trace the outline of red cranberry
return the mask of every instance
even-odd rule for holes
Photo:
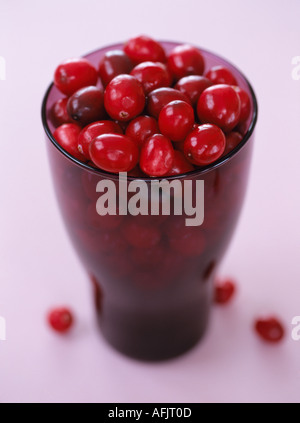
[[[115,77],[121,74],[129,74],[133,67],[132,63],[128,56],[121,50],[112,50],[105,53],[99,64],[99,73],[103,86],[105,86]]]
[[[94,121],[104,118],[105,114],[103,95],[102,89],[92,86],[82,88],[74,93],[69,99],[67,105],[67,110],[70,117],[77,122],[82,125],[86,125]]]
[[[179,45],[173,49],[168,58],[168,67],[172,75],[177,79],[181,78],[188,75],[202,75],[204,70],[204,61],[203,57],[201,53],[197,48],[190,45]]]
[[[250,98],[249,97],[246,91],[237,86],[232,87],[234,88],[238,95],[240,99],[241,104],[240,121],[241,122],[245,122],[248,118],[250,114],[251,108]]]
[[[60,145],[62,147],[70,154],[74,157],[80,160],[85,161],[84,157],[78,150],[78,138],[81,128],[79,125],[72,123],[67,123],[60,126],[54,131],[53,135],[56,140]]]
[[[140,268],[151,269],[155,266],[162,262],[166,253],[163,247],[159,244],[152,247],[144,248],[143,249],[139,248],[134,248],[132,252],[132,259],[134,263],[134,265]],[[144,227],[146,226],[141,226]]]
[[[180,223],[175,227],[171,223],[168,228],[168,232],[169,244],[172,250],[177,252],[185,256],[198,256],[202,254],[204,250],[205,246],[205,240],[202,229],[198,227],[191,227],[185,226],[184,219],[181,219]]]
[[[132,61],[136,64],[147,61],[158,62],[166,62],[166,56],[163,47],[156,41],[147,36],[142,35],[131,39],[125,44],[124,49],[125,52]]]
[[[193,127],[194,121],[194,112],[192,106],[187,103],[186,101],[176,100],[171,102],[164,106],[159,115],[159,121],[158,119],[159,128],[161,133],[175,142],[184,140]]]
[[[70,117],[68,114],[67,110],[67,106],[68,98],[65,97],[58,100],[54,103],[50,111],[49,118],[52,123],[55,127],[59,126],[65,123],[75,123]]]
[[[90,160],[89,146],[93,139],[100,135],[110,133],[117,133],[122,134],[122,130],[118,124],[112,121],[106,120],[94,122],[83,128],[78,137],[78,148],[79,152],[85,156],[87,160]]]
[[[220,304],[224,304],[228,302],[232,297],[235,292],[236,288],[235,286],[235,282],[229,279],[227,279],[223,281],[217,281],[215,286],[214,297],[215,302]]]
[[[149,114],[154,117],[158,119],[159,114],[163,107],[172,101],[178,100],[185,101],[191,104],[190,99],[186,95],[179,91],[173,88],[163,87],[164,88],[159,88],[151,92],[148,97],[147,108]]]
[[[233,131],[226,135],[226,146],[223,155],[225,155],[232,151],[241,141],[243,137],[242,136],[240,133]]]
[[[145,104],[145,97],[142,85],[133,76],[124,74],[116,77],[107,85],[104,95],[104,102],[106,110],[111,117],[111,118],[122,121],[127,121],[132,119],[138,115],[143,111]]]
[[[239,121],[240,115],[241,105],[239,97],[233,87],[225,84],[218,85],[215,85],[208,88],[203,91],[199,98],[197,106],[197,113],[199,118],[202,123],[211,123],[217,125],[226,132],[231,131],[236,126]]]
[[[123,219],[123,216],[116,214],[117,215],[109,214],[103,215],[103,216],[98,214],[95,203],[91,203],[88,205],[87,212],[87,220],[89,224],[89,226],[93,227],[97,229],[110,230],[119,227]]]
[[[269,316],[271,317],[261,318],[256,320],[255,323],[255,329],[258,335],[264,340],[270,342],[275,342],[273,343],[280,341],[284,336],[284,330],[283,326],[279,320],[275,317],[273,316]]]
[[[63,333],[67,332],[71,327],[73,323],[73,317],[72,313],[68,308],[64,307],[60,307],[54,309],[49,312],[48,317],[48,321],[50,325],[54,330],[58,332]]]
[[[156,120],[152,117],[144,115],[137,117],[130,122],[126,129],[125,134],[133,140],[134,140],[139,147],[142,147],[147,138],[159,132],[158,124]]]
[[[147,139],[143,145],[141,150],[140,159],[140,166],[143,172],[150,176],[163,176],[171,169],[174,157],[174,150],[172,144],[170,140],[164,136],[160,134],[155,134]]]
[[[193,170],[194,170],[194,166],[189,162],[186,159],[182,152],[180,151],[175,150],[174,153],[174,157],[172,166],[170,170],[168,171],[167,176],[170,176],[184,174]]]
[[[212,81],[213,84],[220,84],[237,85],[237,83],[236,79],[232,73],[229,69],[221,65],[218,65],[213,67],[205,74],[206,78],[207,78]]]
[[[214,162],[223,154],[225,148],[226,142],[225,136],[221,129],[215,125],[211,124],[203,124],[205,125],[200,125],[190,133],[187,137],[184,142],[184,153],[188,160],[192,163],[197,165],[204,166]]]
[[[137,224],[134,220],[129,221],[123,225],[122,229],[122,233],[127,242],[134,247],[141,248],[145,249],[155,247],[159,243],[161,236],[160,230],[154,226],[146,226]]]
[[[202,92],[207,88],[212,85],[212,82],[207,78],[203,76],[195,75],[190,75],[180,79],[176,84],[174,88],[180,91],[184,94],[189,97],[191,101],[193,106],[196,106],[198,100]]]
[[[76,59],[71,59],[64,62],[57,67],[55,71],[54,78],[54,83],[57,88],[63,93],[68,96],[72,95],[76,91],[82,88],[87,86],[96,85],[98,79],[98,75],[96,69],[91,65],[87,59],[81,58]]]
[[[146,95],[155,89],[162,87],[167,87],[171,85],[171,77],[166,66],[162,63],[158,62],[153,62],[147,61],[149,62],[144,62],[139,64],[133,68],[130,74],[136,78],[142,85]]]
[[[116,173],[121,172],[127,172],[134,168],[138,161],[139,151],[137,145],[131,139],[124,135],[116,134],[104,134],[95,138],[91,143],[89,149],[91,159],[99,168],[108,172]]]

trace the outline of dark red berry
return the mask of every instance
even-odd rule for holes
[[[102,89],[92,86],[82,88],[74,93],[69,99],[67,105],[67,110],[70,117],[77,122],[83,126],[95,121],[102,119],[105,117],[104,101],[103,97],[103,93]]]
[[[144,115],[141,115],[132,120],[127,126],[125,134],[133,140],[134,140],[136,144],[141,148],[147,138],[155,134],[159,133],[158,122],[152,117]]]
[[[131,39],[125,43],[124,48],[125,52],[132,61],[132,62],[136,64],[147,61],[158,62],[166,62],[166,56],[163,48],[160,43],[145,35],[141,35]]]
[[[53,135],[56,140],[60,145],[63,148],[70,154],[74,157],[80,160],[85,161],[85,157],[78,151],[78,138],[81,128],[79,125],[72,123],[67,123],[60,126],[54,131]]]
[[[223,155],[225,155],[232,151],[241,141],[243,137],[242,136],[241,134],[235,131],[233,131],[226,135],[226,146]]]
[[[204,250],[206,242],[201,227],[190,227],[185,225],[184,219],[181,219],[177,225],[170,224],[167,228],[167,232],[169,244],[172,250],[177,252],[185,256],[198,256],[202,254]]]
[[[104,97],[104,102],[106,110],[111,118],[122,121],[129,121],[138,115],[143,111],[145,104],[145,95],[141,83],[134,78],[134,76],[122,74],[110,81],[105,90]]]
[[[284,336],[284,328],[282,324],[279,320],[279,319],[273,316],[269,316],[271,317],[261,318],[257,319],[254,326],[257,333],[264,341],[271,342],[279,342]]]
[[[161,234],[159,229],[155,226],[149,226],[141,225],[137,223],[133,220],[129,221],[123,225],[122,229],[122,233],[127,242],[134,247],[141,248],[145,249],[155,247],[159,242],[161,238]]]
[[[168,58],[168,67],[171,73],[177,80],[183,77],[190,75],[202,75],[204,70],[204,60],[202,55],[200,51],[195,47],[190,45],[184,44],[186,45],[180,45],[174,48],[171,52]]]
[[[205,74],[206,78],[207,78],[213,82],[213,84],[220,84],[237,85],[237,83],[236,79],[232,73],[229,69],[221,65],[218,65],[213,67]]]
[[[212,163],[222,156],[225,148],[226,142],[225,136],[221,129],[215,125],[211,124],[203,124],[205,125],[200,125],[190,133],[187,137],[184,142],[184,153],[186,158],[192,163],[197,165],[204,166]]]
[[[76,91],[82,88],[87,86],[96,85],[98,79],[98,75],[96,70],[87,59],[81,58],[76,59],[71,59],[64,62],[59,65],[56,69],[54,75],[54,83],[57,88],[63,93],[68,96],[72,95]]]
[[[166,66],[162,63],[158,62],[152,62],[148,61],[139,64],[133,68],[130,74],[136,78],[142,85],[146,95],[155,89],[162,87],[167,87],[171,85],[171,77]]]
[[[48,313],[48,321],[50,325],[54,330],[58,332],[63,333],[67,332],[71,327],[73,323],[73,315],[69,308],[64,307],[60,307],[52,310]]]
[[[78,148],[79,152],[85,156],[87,160],[90,160],[89,146],[93,139],[100,135],[110,133],[116,133],[123,134],[122,130],[118,124],[112,121],[108,120],[103,120],[101,121],[94,122],[82,129],[78,137]]]
[[[127,172],[133,169],[138,162],[139,150],[135,142],[125,135],[115,134],[104,134],[95,138],[91,143],[89,149],[90,156],[92,160],[99,168],[108,172],[116,173],[121,172]]]
[[[178,175],[186,173],[191,171],[194,170],[194,166],[189,162],[186,159],[183,153],[180,151],[175,150],[174,153],[174,157],[173,161],[172,168],[168,171],[167,176]]]
[[[133,67],[132,63],[128,56],[121,50],[112,50],[105,53],[99,64],[99,73],[102,83],[104,87],[115,77],[121,74],[129,74]]]
[[[227,303],[232,297],[234,294],[236,290],[236,286],[234,281],[230,279],[224,279],[226,280],[218,281],[216,282],[214,290],[214,300],[216,303],[223,304]]]
[[[184,94],[189,97],[191,101],[193,106],[196,106],[199,98],[202,92],[207,88],[212,85],[212,82],[207,78],[203,76],[197,75],[190,75],[180,79],[176,84],[174,88],[180,91]]]
[[[167,87],[163,87],[152,91],[149,95],[147,102],[147,108],[148,114],[158,119],[159,114],[163,107],[172,101],[178,100],[185,101],[190,104],[192,104],[190,100],[186,95],[179,91],[175,89]]]
[[[241,105],[241,109],[239,122],[245,122],[248,118],[250,114],[251,108],[250,98],[249,97],[246,91],[237,86],[232,87],[234,88],[238,95],[240,99]]]
[[[217,125],[225,132],[229,132],[236,126],[240,119],[241,103],[238,94],[232,86],[224,84],[215,85],[208,88],[203,91],[199,98],[197,106],[197,113],[201,123],[211,123]]]
[[[192,106],[187,103],[186,101],[176,100],[171,102],[164,106],[159,115],[159,121],[158,119],[159,128],[161,133],[175,142],[183,141],[192,129],[194,122],[194,112]]]
[[[51,109],[49,114],[49,118],[52,123],[55,127],[59,126],[65,123],[76,123],[72,120],[68,114],[67,110],[67,106],[68,98],[66,97],[58,100],[54,103]]]
[[[174,150],[171,141],[166,137],[160,134],[155,134],[147,139],[143,145],[141,150],[140,159],[140,164],[141,170],[145,173],[150,176],[163,176],[171,169],[174,157]]]

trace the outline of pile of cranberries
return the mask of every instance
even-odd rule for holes
[[[212,163],[228,153],[241,141],[243,133],[241,129],[250,115],[250,100],[248,94],[238,86],[235,78],[231,71],[223,66],[215,66],[205,72],[205,61],[200,50],[190,45],[178,45],[167,56],[161,44],[146,36],[138,36],[125,43],[123,50],[112,50],[105,53],[96,69],[87,59],[82,58],[67,60],[55,68],[54,83],[60,92],[66,96],[58,100],[51,109],[50,120],[56,128],[53,135],[59,144],[74,157],[97,168],[111,173],[128,172],[132,176],[140,177],[145,176],[156,177],[182,174]]]

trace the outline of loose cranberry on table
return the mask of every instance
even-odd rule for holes
[[[204,166],[214,162],[220,157],[221,157],[225,149],[226,141],[225,136],[221,129],[215,125],[211,124],[204,124],[196,127],[187,137],[184,142],[184,153],[186,158],[192,163],[196,165]]]
[[[254,326],[256,332],[264,341],[271,342],[275,343],[281,341],[284,336],[284,328],[282,324],[278,318],[274,316],[270,316],[266,317],[263,317],[256,319]]]
[[[218,84],[220,85],[215,85],[208,88],[203,91],[199,98],[197,106],[197,113],[199,118],[202,123],[211,123],[219,126],[223,131],[228,132],[232,130],[238,123],[240,118],[241,106],[240,98],[235,90],[232,86],[224,84]]]
[[[78,148],[79,152],[83,154],[87,160],[90,160],[89,146],[93,139],[100,135],[110,133],[116,133],[123,134],[122,130],[118,124],[112,121],[108,120],[104,120],[100,121],[97,121],[90,124],[82,129],[78,137]]]
[[[190,45],[184,44],[185,45],[180,45],[174,48],[169,55],[168,60],[168,67],[171,73],[177,80],[188,75],[202,75],[204,70],[204,59],[200,51],[195,47]]]
[[[215,302],[220,304],[224,304],[230,301],[234,294],[236,290],[236,285],[234,281],[230,279],[227,279],[223,280],[218,280],[215,285],[214,296],[214,300]]]
[[[167,68],[163,63],[157,62],[152,62],[148,61],[139,64],[133,68],[130,74],[136,78],[142,85],[146,95],[155,89],[162,87],[170,87],[172,80],[170,74]]]
[[[98,88],[94,86],[89,86],[80,89],[73,94],[69,99],[67,105],[67,110],[70,117],[77,122],[83,126],[88,124],[97,120],[103,119],[105,116],[103,93],[102,89]]]
[[[76,58],[74,59],[70,59],[60,64],[56,69],[54,75],[54,83],[57,88],[64,94],[68,96],[72,95],[76,91],[81,88],[88,86],[97,84],[98,76],[97,70],[94,67],[87,59],[81,58]]]
[[[80,132],[82,128],[78,125],[73,123],[67,123],[60,126],[54,131],[53,135],[56,140],[62,148],[63,148],[70,154],[74,157],[80,160],[85,161],[85,157],[79,152],[78,147],[78,137]]]
[[[117,134],[103,134],[95,138],[90,145],[89,149],[90,157],[97,167],[108,172],[116,173],[121,172],[127,172],[133,169],[137,165],[139,154],[139,150],[135,142],[125,135]]]
[[[123,74],[112,79],[105,89],[104,96],[104,102],[105,108],[110,117],[116,120],[124,121],[128,121],[142,113],[145,105],[145,96],[142,85],[137,79],[130,75]]]
[[[159,128],[161,133],[175,142],[183,141],[192,129],[194,122],[194,112],[192,106],[184,101],[176,100],[171,102],[164,106],[159,115],[159,121],[158,119]]]
[[[229,69],[221,65],[219,65],[212,67],[207,73],[206,71],[205,77],[212,81],[213,84],[220,84],[237,85],[237,83],[236,79],[232,73]]]
[[[240,99],[241,104],[240,121],[241,122],[245,122],[248,118],[250,114],[251,108],[250,99],[246,91],[237,86],[232,87],[234,88],[238,95]]]
[[[157,121],[152,117],[145,115],[141,115],[132,120],[127,126],[125,134],[133,140],[141,148],[147,138],[157,133],[159,133],[159,129]]]
[[[59,308],[55,308],[49,312],[47,317],[48,321],[48,322],[53,329],[58,332],[63,333],[67,332],[71,327],[73,325],[73,321],[74,321],[73,315],[69,308],[63,307],[57,307]]]
[[[112,50],[105,53],[99,64],[99,68],[98,69],[100,78],[102,83],[104,87],[115,77],[121,74],[129,74],[133,67],[132,63],[128,56],[121,50]]]
[[[63,97],[65,98],[61,98],[54,103],[51,109],[49,114],[49,118],[52,123],[55,127],[59,126],[65,123],[75,123],[73,119],[70,118],[67,111],[67,107],[68,97]]]
[[[125,52],[132,61],[136,64],[147,61],[158,62],[166,62],[166,55],[164,50],[160,43],[149,37],[144,35],[140,35],[131,39],[125,43],[124,48]]]
[[[171,168],[173,163],[174,157],[174,149],[170,140],[166,137],[160,134],[155,134],[147,139],[145,143],[143,144],[140,155],[140,167],[142,171],[146,174],[150,176],[162,176],[166,174]]]
[[[176,84],[174,88],[178,90],[184,94],[189,97],[193,106],[196,106],[198,100],[202,92],[207,88],[212,85],[212,82],[207,78],[203,76],[197,75],[190,75],[180,79]]]
[[[168,171],[167,176],[171,176],[183,174],[190,172],[190,171],[194,170],[194,166],[189,162],[186,159],[184,155],[181,151],[174,150],[174,157],[172,166],[170,170]]]
[[[173,88],[166,87],[162,87],[152,91],[148,96],[147,103],[147,108],[148,114],[158,119],[159,114],[163,107],[172,101],[179,100],[187,102],[191,105],[191,100],[183,93]]]
[[[233,131],[226,135],[226,146],[223,155],[225,155],[232,151],[241,141],[243,137],[242,136],[239,132]]]

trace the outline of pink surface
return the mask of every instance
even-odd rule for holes
[[[0,342],[0,402],[262,402],[300,402],[300,341],[291,340],[292,318],[300,314],[300,233],[299,216],[300,144],[299,139],[300,81],[292,78],[292,58],[300,55],[299,1],[290,0],[286,6],[280,0],[243,2],[235,0],[205,2],[172,0],[146,2],[113,0],[89,1],[14,2],[3,0],[0,7],[0,55],[6,59],[6,81],[0,80],[1,198],[0,281],[0,315],[6,319],[7,339]],[[239,282],[238,295],[228,307],[215,307],[208,333],[201,343],[187,354],[175,360],[156,364],[147,364],[128,359],[111,349],[100,335],[95,322],[89,282],[68,240],[56,205],[47,159],[43,131],[40,118],[40,104],[56,65],[65,58],[80,55],[104,45],[124,40],[140,33],[146,33],[158,39],[180,40],[193,43],[226,57],[244,71],[254,86],[259,101],[259,119],[248,194],[235,236],[220,270],[221,275],[233,275]],[[255,315],[273,311],[281,317],[286,327],[286,336],[281,345],[265,345],[254,335],[252,326]],[[45,321],[45,312],[55,304],[68,304],[75,310],[77,322],[71,335],[62,338],[49,330]]]

